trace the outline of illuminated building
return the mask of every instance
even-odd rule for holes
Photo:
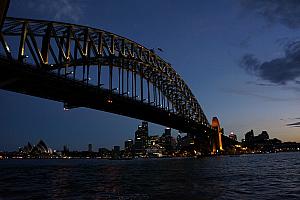
[[[171,128],[165,128],[164,136],[171,136]]]
[[[152,135],[154,136],[149,136],[148,140],[148,144],[146,150],[146,155],[149,157],[162,157],[165,150],[165,149],[162,145],[161,147],[160,138],[158,135]]]
[[[134,148],[133,140],[131,139],[127,139],[129,140],[125,141],[124,148],[125,146],[124,151],[124,156],[127,157],[132,157],[133,155],[133,146]]]
[[[105,148],[99,148],[98,153],[99,151],[99,156],[102,158],[110,158],[111,157],[111,153],[110,150],[109,150]]]
[[[165,128],[165,131],[163,135],[161,136],[160,141],[160,145],[166,149],[167,154],[171,153],[172,150],[174,150],[173,147],[172,143],[171,128]]]
[[[160,137],[157,135],[152,135],[154,136],[149,136],[148,142],[148,146],[151,146],[149,147],[154,146],[160,143],[159,142]]]
[[[231,132],[228,137],[233,140],[236,141],[237,141],[237,137],[236,134],[235,134],[232,132]]]
[[[137,155],[145,155],[145,150],[147,146],[148,142],[148,122],[143,121],[142,124],[143,125],[139,125],[137,131],[135,133],[135,145],[134,143],[135,153]]]
[[[32,146],[28,141],[28,144],[24,146],[25,147],[19,149],[20,152],[30,154],[51,154],[53,153],[51,148],[47,147],[46,143],[42,140],[41,140],[36,144],[38,145]]]
[[[125,146],[125,150],[127,150],[131,151],[133,147],[133,140],[131,139],[127,139],[129,140],[125,141],[124,148]]]

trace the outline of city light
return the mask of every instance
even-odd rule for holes
[[[108,99],[107,102],[107,103],[111,103],[109,104],[113,103],[112,99]]]
[[[70,72],[69,72],[65,74],[66,76],[74,74],[74,72],[72,71]],[[90,80],[90,79],[89,78],[89,80]]]

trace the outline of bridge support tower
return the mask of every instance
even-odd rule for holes
[[[211,137],[211,141],[212,149],[211,154],[219,154],[223,151],[222,138],[223,130],[220,126],[220,125],[219,121],[217,117],[213,117],[212,121],[212,125],[213,131]]]

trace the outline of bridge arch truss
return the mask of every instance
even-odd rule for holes
[[[173,69],[171,65],[162,59],[153,51],[133,41],[112,33],[103,30],[77,25],[57,22],[37,20],[13,18],[7,17],[3,25],[0,35],[3,57],[10,61],[28,65],[35,68],[69,79],[75,80],[86,85],[104,89],[112,94],[128,98],[163,110],[183,118],[187,121],[209,127],[209,123],[199,103],[189,88],[177,72]]]

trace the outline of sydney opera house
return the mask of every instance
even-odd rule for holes
[[[30,142],[22,148],[21,148],[18,150],[22,153],[31,154],[50,154],[52,153],[52,149],[48,147],[47,147],[46,143],[42,140],[40,140],[36,145],[32,145]]]

